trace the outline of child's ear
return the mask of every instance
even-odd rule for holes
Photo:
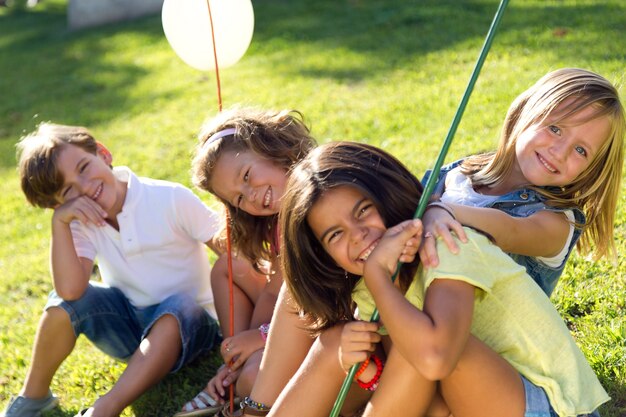
[[[107,165],[112,166],[112,160],[113,160],[111,152],[101,143],[97,141],[97,153],[99,157],[103,159],[103,160]]]

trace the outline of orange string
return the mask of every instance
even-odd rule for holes
[[[216,76],[217,88],[218,104],[218,108],[221,113],[222,110],[221,86],[220,80],[218,63],[216,46],[214,30],[210,4],[209,0],[207,0],[207,5],[210,24],[213,47],[214,59]]]

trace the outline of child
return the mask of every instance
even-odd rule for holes
[[[199,355],[210,350],[220,338],[218,325],[213,315],[213,297],[207,280],[210,268],[204,244],[209,245],[218,228],[219,217],[209,209],[188,189],[178,184],[138,177],[127,167],[111,168],[112,154],[84,128],[44,123],[33,133],[22,139],[18,145],[20,152],[19,167],[22,188],[29,202],[36,206],[53,209],[51,225],[51,269],[54,288],[45,307],[36,335],[30,367],[21,394],[8,404],[5,416],[39,416],[40,412],[55,407],[58,401],[48,388],[57,369],[73,349],[77,337],[82,333],[105,353],[128,362],[126,370],[108,393],[101,397],[82,416],[117,416],[138,397],[170,372],[174,372]],[[89,281],[96,256],[103,283]]]
[[[609,399],[555,309],[522,268],[481,234],[466,228],[467,241],[456,255],[441,245],[439,267],[426,269],[413,261],[421,235],[421,221],[411,219],[422,191],[419,182],[393,157],[368,145],[341,142],[324,145],[313,151],[292,173],[283,201],[280,224],[283,231],[281,264],[290,293],[302,312],[311,322],[310,330],[321,333],[304,362],[269,412],[269,416],[305,416],[327,415],[349,367],[363,360],[341,415],[353,415],[359,407],[365,405],[364,415],[431,415],[445,407],[455,416],[577,416],[590,414]],[[360,320],[368,320],[376,304],[384,327],[364,322],[348,322],[353,316],[355,303]],[[395,283],[390,280],[400,261],[404,263]],[[264,408],[255,400],[247,400],[249,410]]]
[[[613,238],[614,219],[620,185],[623,161],[623,141],[626,128],[624,110],[615,87],[598,74],[581,69],[565,68],[548,73],[533,86],[518,96],[509,109],[502,132],[497,152],[472,156],[442,169],[438,186],[441,200],[462,224],[480,229],[491,235],[499,246],[521,264],[549,296],[554,289],[570,253],[580,237],[579,247],[584,254],[595,248],[596,258],[615,253]],[[442,235],[447,241],[452,239],[448,231],[449,219],[443,210],[432,210],[424,215],[425,237]],[[427,239],[420,256],[428,266],[436,266],[437,258],[433,239]],[[452,229],[462,234],[460,225],[456,223]]]
[[[232,225],[232,243],[237,256],[234,260],[234,305],[235,311],[234,336],[225,339],[222,344],[222,354],[225,364],[202,392],[186,404],[177,416],[211,415],[224,403],[225,387],[237,381],[236,389],[237,395],[248,395],[257,373],[282,277],[275,265],[278,253],[277,218],[289,173],[293,165],[308,153],[316,145],[299,112],[279,111],[261,111],[247,108],[224,111],[203,127],[192,164],[193,181],[196,186],[217,196],[224,204]],[[226,256],[222,256],[216,264],[211,277],[218,315],[223,334],[229,334],[228,275],[226,266]]]

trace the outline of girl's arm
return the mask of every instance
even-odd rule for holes
[[[365,264],[365,283],[373,296],[382,320],[386,327],[393,342],[394,347],[425,377],[432,380],[438,380],[450,374],[455,367],[469,337],[473,311],[474,295],[474,287],[466,283],[454,280],[438,279],[431,284],[426,293],[424,309],[420,310],[411,304],[391,281],[391,277],[401,256],[407,241],[420,234],[421,229],[419,221],[407,221],[389,229]]]
[[[560,253],[566,243],[570,229],[570,225],[565,214],[546,210],[542,210],[528,217],[514,217],[498,209],[473,207],[456,204],[450,204],[459,222],[463,224],[485,232],[493,237],[496,245],[506,252],[529,256],[553,257]]]
[[[424,231],[436,237],[441,237],[450,248],[450,241],[453,241],[452,232],[456,233],[461,224],[465,225],[489,234],[494,239],[494,243],[506,252],[527,256],[553,257],[560,253],[567,241],[570,230],[570,224],[565,214],[546,210],[542,210],[528,217],[514,217],[498,209],[466,206],[458,204],[446,204],[454,213],[456,220],[446,211],[436,206],[428,209],[423,216]],[[420,250],[420,258],[423,264],[428,267],[434,267],[438,265],[438,257],[436,252],[434,239],[425,239]]]

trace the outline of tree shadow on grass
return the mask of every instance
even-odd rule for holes
[[[293,75],[308,76],[312,78],[327,77],[349,82],[356,82],[414,62],[417,57],[426,57],[430,53],[463,45],[468,41],[475,45],[476,57],[497,9],[497,2],[445,0],[429,0],[417,2],[383,2],[371,0],[325,1],[312,2],[307,1],[280,0],[255,5],[256,24],[253,47],[269,55],[280,38],[283,42],[309,44],[321,49],[332,50],[349,50],[366,58],[355,61],[352,67],[335,71],[331,62],[316,62],[308,65],[293,65]],[[494,41],[495,47],[524,49],[525,45],[541,43],[565,60],[585,56],[591,59],[625,59],[626,41],[622,31],[626,24],[626,8],[613,5],[546,6],[537,8],[511,4],[506,11]],[[585,33],[585,41],[571,37],[574,32]],[[599,48],[598,40],[606,44]]]

